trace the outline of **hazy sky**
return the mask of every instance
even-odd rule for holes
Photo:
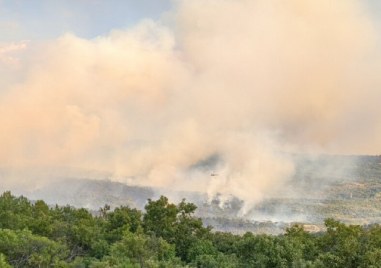
[[[119,28],[123,29],[131,26],[140,20],[146,18],[158,19],[163,12],[170,8],[170,0],[32,0],[0,0],[0,41],[16,41],[22,39],[43,39],[56,37],[66,32],[71,32],[81,37],[87,38],[91,38],[108,33],[112,29]]]
[[[56,37],[66,32],[72,32],[81,37],[91,38],[108,33],[112,29],[130,27],[142,19],[147,18],[157,19],[164,12],[171,8],[171,0],[32,0],[0,0],[0,41],[14,41],[28,39],[43,39]],[[374,15],[375,19],[381,18],[381,1],[375,0],[363,0],[362,2],[367,3],[371,11]]]

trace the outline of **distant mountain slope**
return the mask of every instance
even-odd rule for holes
[[[72,177],[58,180],[32,191],[25,191],[21,193],[32,199],[43,199],[50,204],[69,205],[97,210],[107,204],[113,207],[125,205],[142,209],[146,203],[148,198],[155,199],[162,194],[170,197],[173,202],[178,202],[184,197],[198,206],[197,215],[203,218],[206,223],[215,226],[215,230],[227,230],[239,233],[246,231],[279,233],[293,222],[301,222],[320,226],[325,218],[332,217],[347,223],[364,224],[381,223],[381,156],[328,156],[308,157],[296,155],[294,159],[296,166],[296,171],[294,176],[276,197],[268,198],[257,204],[243,216],[239,214],[243,201],[233,197],[227,203],[221,203],[217,195],[210,200],[204,192],[180,192],[169,189],[163,189],[134,186],[108,180]]]
[[[63,205],[69,204],[78,207],[83,207],[94,210],[98,209],[106,204],[108,204],[114,207],[123,205],[127,205],[131,207],[143,208],[148,198],[152,198],[156,196],[153,190],[147,187],[143,187],[129,186],[122,183],[105,180],[77,179],[70,179],[62,180],[49,184],[44,187],[27,194],[30,199],[39,199],[43,198],[47,203]]]

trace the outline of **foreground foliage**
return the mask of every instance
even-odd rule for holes
[[[325,223],[327,230],[323,233],[312,234],[305,231],[301,225],[295,225],[288,229],[285,234],[279,236],[246,234],[240,236],[229,233],[214,232],[208,227],[204,227],[201,220],[193,216],[196,209],[194,204],[183,201],[178,204],[171,204],[165,196],[157,200],[148,200],[144,212],[124,206],[112,210],[106,204],[95,216],[85,209],[77,209],[69,206],[61,207],[50,207],[43,201],[32,202],[24,197],[15,197],[9,191],[0,195],[0,267],[92,267],[243,267],[381,267],[381,227],[377,225],[363,227],[352,225],[348,226],[332,219],[327,219]]]

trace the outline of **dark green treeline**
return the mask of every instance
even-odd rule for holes
[[[148,201],[144,212],[124,206],[112,210],[106,204],[95,217],[86,209],[60,206],[50,207],[43,201],[30,202],[26,197],[15,197],[9,191],[0,195],[0,268],[11,267],[132,267],[219,267],[347,267],[381,267],[381,228],[378,224],[366,227],[356,226],[348,226],[332,219],[327,219],[325,223],[327,228],[326,232],[313,234],[306,232],[300,225],[295,225],[287,230],[285,234],[280,236],[246,234],[242,236],[234,235],[230,233],[214,232],[209,228],[204,227],[201,220],[193,216],[196,209],[194,204],[183,201],[177,205],[169,203],[166,197]]]

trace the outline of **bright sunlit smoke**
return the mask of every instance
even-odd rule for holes
[[[8,64],[23,61],[24,74],[12,73],[16,82],[0,91],[0,160],[4,168],[47,167],[67,167],[111,172],[115,179],[135,184],[184,190],[206,191],[211,197],[218,193],[227,198],[232,195],[245,200],[244,211],[267,196],[275,195],[293,174],[293,164],[284,152],[312,152],[378,154],[381,143],[380,107],[377,102],[380,98],[380,81],[376,74],[381,66],[378,58],[373,56],[379,47],[371,19],[361,1],[299,0],[285,1],[249,0],[199,0],[195,1],[176,1],[174,10],[161,22],[147,20],[128,30],[114,30],[109,35],[87,40],[68,34],[27,51],[31,55],[18,58],[7,54],[12,45],[0,51],[0,71]],[[190,168],[216,154],[220,159],[213,167],[220,175],[211,177],[211,170],[195,171]]]

